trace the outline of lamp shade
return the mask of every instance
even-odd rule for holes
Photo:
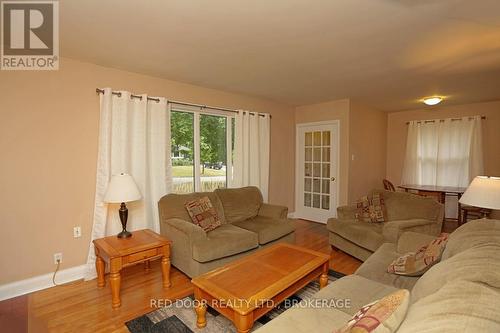
[[[460,203],[476,207],[492,209],[500,209],[500,177],[493,177],[479,176],[475,177],[461,198]]]
[[[129,174],[121,174],[112,176],[107,188],[106,192],[104,196],[104,202],[111,203],[118,203],[135,201],[141,199],[141,194],[134,180]]]

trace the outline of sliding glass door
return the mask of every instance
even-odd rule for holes
[[[222,116],[216,116],[212,115],[200,114],[200,173],[201,191],[212,191],[217,188],[222,188],[227,187],[227,144],[226,140],[227,122],[227,118]]]
[[[204,192],[226,187],[232,176],[232,127],[227,124],[232,124],[234,117],[229,115],[205,112],[198,110],[173,108],[171,114],[171,144],[173,172],[173,193]]]
[[[171,111],[171,151],[173,182],[173,193],[186,193],[193,192],[195,183],[194,176],[194,114],[185,112]]]

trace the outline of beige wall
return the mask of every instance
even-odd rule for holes
[[[272,113],[270,185],[270,202],[293,207],[294,179],[293,161],[294,151],[294,112],[292,108],[265,100],[199,87],[80,62],[63,58],[60,71],[0,72],[0,154],[1,158],[0,169],[0,224],[2,228],[2,241],[0,245],[0,284],[35,276],[53,271],[53,252],[63,252],[62,269],[85,264],[91,231],[95,183],[99,107],[95,87],[104,87],[166,97],[196,103]],[[82,226],[83,238],[73,239],[72,228],[78,225]]]
[[[386,151],[387,129],[387,113],[382,111],[377,110],[362,104],[354,100],[351,100],[349,128],[349,175],[348,202],[353,203],[362,196],[367,194],[369,190],[377,188],[382,188],[382,179],[385,178],[386,168]]]
[[[397,112],[388,114],[387,143],[387,178],[395,184],[399,184],[401,180],[404,157],[406,147],[407,127],[406,122],[413,120],[452,118],[477,115],[484,115],[487,119],[483,121],[483,145],[485,174],[492,176],[500,176],[500,155],[499,151],[500,141],[500,101],[494,101],[494,102],[478,103],[450,106],[443,106],[418,110]],[[500,218],[500,213],[495,211],[494,218]]]
[[[349,113],[350,103],[349,99],[344,99],[323,103],[298,107],[297,106],[295,113],[295,120],[296,124],[333,120],[339,120],[340,124],[340,131],[339,135],[340,139],[340,167],[339,174],[340,176],[338,180],[339,184],[339,204],[344,206],[348,201],[349,171]]]

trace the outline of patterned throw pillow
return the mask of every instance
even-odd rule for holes
[[[190,217],[191,217],[193,223],[199,226],[206,232],[213,230],[222,225],[217,213],[211,203],[210,199],[207,197],[203,197],[186,203],[185,204],[186,208]]]
[[[409,303],[409,292],[405,289],[400,289],[390,294],[379,300],[364,306],[358,311],[346,325],[341,328],[334,331],[336,333],[388,333],[395,332],[405,318]]]
[[[449,234],[443,233],[427,245],[423,246],[416,252],[410,252],[394,260],[388,267],[387,272],[395,274],[409,276],[419,276],[424,274],[429,268],[440,260],[448,239]]]
[[[385,207],[383,198],[381,193],[373,193],[371,199],[367,196],[363,196],[362,198],[357,201],[357,210],[356,217],[359,221],[364,222],[378,223],[385,222]]]

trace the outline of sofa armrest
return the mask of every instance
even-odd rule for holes
[[[339,206],[337,209],[337,216],[339,219],[346,220],[356,220],[357,207],[352,205],[350,206],[347,205],[343,206]]]
[[[277,219],[287,219],[288,209],[286,206],[275,205],[263,203],[260,208],[258,214],[258,216],[260,216]]]
[[[340,219],[332,217],[327,220],[327,230],[331,231],[329,232],[337,233],[336,228],[336,224],[340,222],[345,223],[345,222],[352,223],[361,223],[357,220],[353,219]]]
[[[414,232],[404,232],[399,238],[397,244],[397,252],[402,254],[410,252],[415,252],[421,247],[429,243],[437,237],[431,235]]]
[[[386,241],[392,243],[396,243],[403,232],[410,231],[426,234],[433,235],[437,235],[440,231],[440,225],[436,221],[423,219],[411,219],[407,220],[402,220],[385,222],[383,226],[382,232],[384,237]]]
[[[180,232],[187,236],[191,241],[199,239],[207,239],[207,234],[202,228],[195,224],[181,219],[175,218],[170,219],[162,220],[162,224],[163,223],[167,224],[170,228],[176,229],[175,230]],[[167,236],[169,235],[164,235]]]

